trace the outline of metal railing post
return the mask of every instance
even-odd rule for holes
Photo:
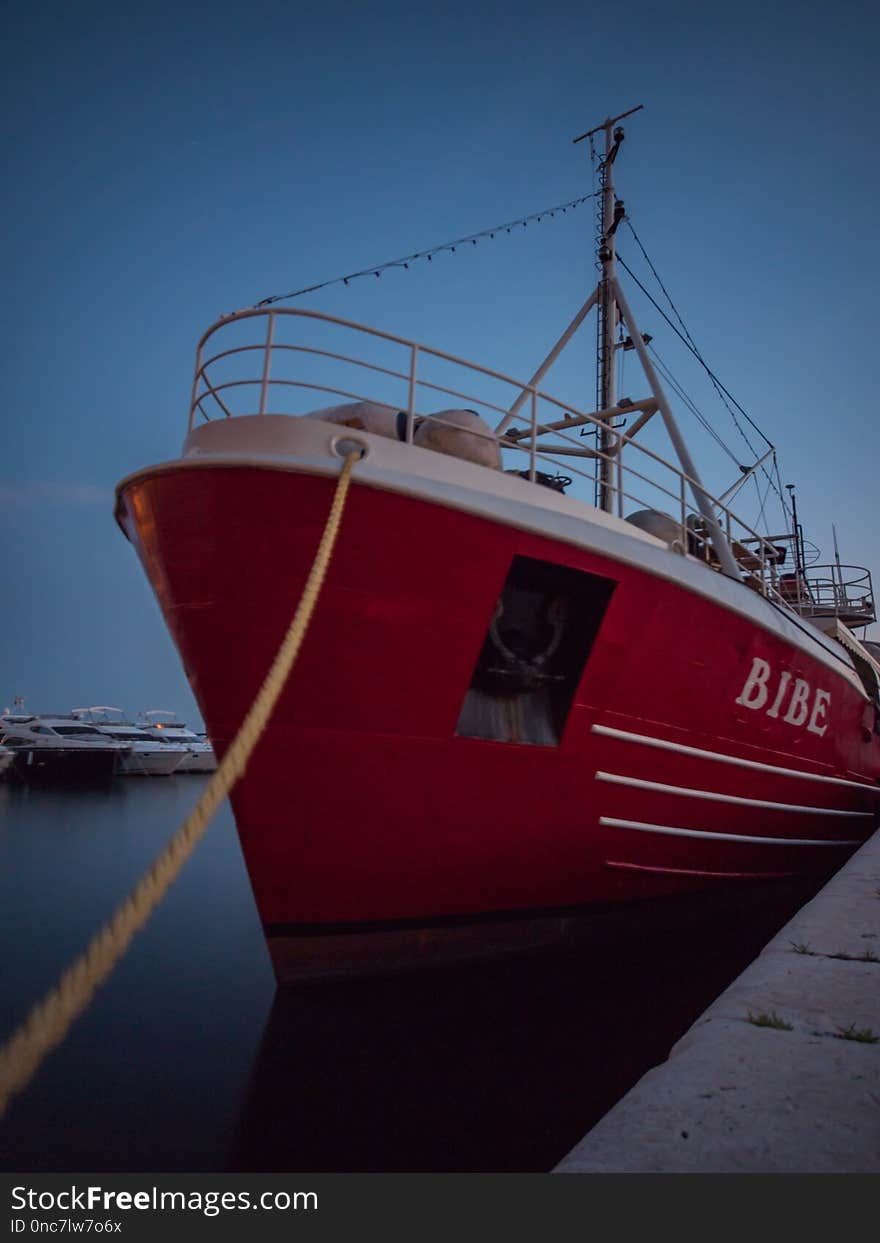
[[[411,355],[407,412],[406,435],[406,443],[412,443],[414,430],[416,383],[418,352],[418,345],[414,343],[410,347]]]
[[[192,431],[199,381],[201,373],[203,349],[201,341],[197,348],[196,366],[194,375],[188,421],[188,433]]]
[[[261,390],[259,415],[264,415],[266,411],[266,403],[269,383],[271,354],[274,336],[274,326],[275,314],[271,310],[268,314],[268,319]]]
[[[615,442],[616,446],[617,468],[616,472],[617,482],[617,505],[618,515],[622,520],[623,516],[624,499],[623,486],[623,464],[622,460],[623,446],[623,441],[617,437]]]
[[[534,387],[532,387],[531,394],[531,427],[529,477],[531,482],[535,482],[536,476],[537,420],[537,393]]]

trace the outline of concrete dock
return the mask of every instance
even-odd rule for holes
[[[556,1167],[557,1173],[674,1172],[860,1173],[880,1171],[880,830],[784,928],[674,1046],[665,1062],[649,1071]]]

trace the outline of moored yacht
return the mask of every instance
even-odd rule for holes
[[[184,744],[170,746],[152,736],[148,731],[126,720],[121,709],[107,706],[95,706],[90,708],[73,709],[72,715],[78,720],[90,724],[103,735],[131,748],[130,752],[122,756],[118,770],[120,775],[136,775],[145,776],[170,775],[189,759],[190,752]]]
[[[137,726],[166,747],[176,747],[181,745],[186,748],[187,755],[175,771],[181,772],[213,772],[218,765],[211,743],[188,728],[185,723],[181,722],[173,711],[165,710],[150,710],[141,713],[138,718]]]
[[[96,728],[71,716],[29,715],[18,713],[0,715],[0,741],[15,754],[9,774],[24,782],[40,784],[102,784],[110,781],[131,749],[129,745],[108,737]]]

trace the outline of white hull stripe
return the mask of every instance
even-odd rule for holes
[[[596,723],[591,727],[593,732],[598,734],[643,744],[649,746],[741,767],[809,780],[833,784],[875,793],[880,792],[880,787],[867,783],[812,773],[745,759],[685,745],[662,739],[621,730]]]
[[[863,839],[847,840],[835,840],[784,838],[735,834],[690,829],[652,824],[603,816],[599,818],[599,825],[669,835],[723,841],[733,841],[764,845],[798,846],[811,847],[841,847],[862,845]]]
[[[790,871],[748,871],[744,872],[728,870],[720,871],[712,871],[704,869],[692,869],[645,865],[609,859],[605,861],[606,868],[613,869],[686,877],[740,879],[773,879],[794,877],[795,873]]]
[[[749,798],[690,788],[676,786],[599,771],[596,774],[596,780],[663,793],[692,798],[700,798],[724,803],[749,806],[766,809],[808,814],[843,817],[854,817],[873,818],[874,812],[843,810],[831,808],[797,805]]]

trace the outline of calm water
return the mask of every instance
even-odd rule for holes
[[[276,993],[232,820],[225,806],[164,902],[92,1004],[0,1124],[0,1169],[21,1171],[322,1170],[547,1170],[648,1069],[812,892],[804,887],[720,901],[655,921],[646,935],[632,921],[577,950],[478,966]],[[193,776],[121,780],[105,791],[48,791],[0,785],[0,1031],[10,1032],[133,886],[195,804],[207,778]]]

